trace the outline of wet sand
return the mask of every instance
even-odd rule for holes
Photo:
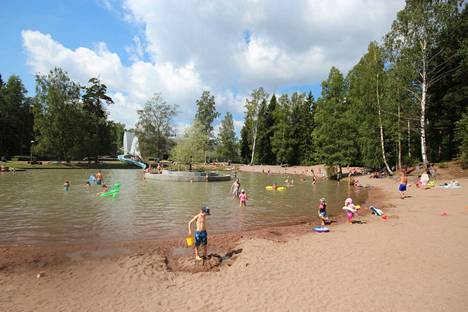
[[[123,243],[110,246],[85,246],[76,250],[76,246],[28,246],[0,249],[0,305],[4,311],[315,311],[465,311],[468,304],[468,192],[468,178],[459,179],[463,188],[448,190],[438,188],[423,190],[410,187],[408,193],[411,197],[401,200],[396,190],[397,184],[394,179],[370,179],[361,176],[360,183],[372,185],[369,202],[383,209],[388,216],[387,221],[369,214],[359,217],[366,224],[331,224],[331,233],[321,234],[310,232],[311,224],[263,229],[258,231],[220,235],[210,238],[211,258],[203,263],[194,263],[190,250],[179,241],[161,243],[152,241]],[[311,220],[314,226],[319,221]]]

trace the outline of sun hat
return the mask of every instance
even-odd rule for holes
[[[201,211],[204,213],[208,215],[210,215],[210,209],[209,208],[205,206],[206,207],[202,207]]]
[[[327,202],[325,198],[321,198],[320,201],[320,202],[325,203]]]
[[[244,193],[246,191],[243,189],[242,188],[241,193]]]
[[[351,198],[347,198],[345,201],[345,205],[348,205],[353,203],[353,200]]]

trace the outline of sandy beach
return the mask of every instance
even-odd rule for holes
[[[215,257],[200,267],[201,272],[208,266],[209,270],[200,273],[184,272],[184,268],[193,265],[191,250],[176,245],[180,257],[167,258],[162,249],[150,241],[120,254],[89,253],[64,262],[58,253],[50,255],[48,249],[0,248],[0,306],[2,311],[426,311],[467,311],[468,295],[468,178],[457,178],[463,188],[455,189],[434,188],[427,190],[410,187],[408,193],[410,197],[403,200],[399,198],[396,180],[360,178],[361,183],[372,186],[369,199],[365,206],[373,204],[383,209],[388,217],[387,221],[370,214],[360,216],[361,224],[332,224],[330,233],[320,234],[310,231],[312,225],[319,224],[317,219],[309,224],[213,238],[213,251],[228,259],[219,265],[219,259]],[[301,173],[304,167],[288,168],[288,173]],[[284,168],[274,167],[280,174]],[[254,167],[258,172],[266,168]]]

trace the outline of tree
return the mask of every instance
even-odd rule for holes
[[[196,101],[197,108],[197,112],[195,118],[199,123],[199,124],[203,126],[203,129],[208,136],[212,138],[213,126],[213,122],[220,114],[216,110],[215,103],[215,99],[213,95],[210,95],[210,91],[203,91],[200,99]]]
[[[221,122],[218,138],[218,154],[225,160],[236,161],[238,158],[238,149],[237,142],[234,125],[232,114],[229,112],[227,112],[224,118]]]
[[[172,151],[172,157],[174,160],[188,164],[194,162],[201,162],[205,160],[205,152],[207,148],[208,137],[205,130],[205,125],[201,124],[199,121],[195,120],[193,124],[186,130],[182,138],[178,140],[178,141]]]
[[[23,154],[29,151],[30,141],[32,138],[32,127],[33,123],[32,116],[30,109],[30,98],[26,97],[27,92],[20,78],[15,75],[11,75],[5,85],[0,78],[0,156],[6,155]]]
[[[268,95],[261,86],[260,88],[253,90],[251,94],[251,98],[246,100],[245,106],[247,111],[246,112],[245,124],[247,129],[249,130],[248,137],[249,146],[251,151],[251,156],[250,163],[253,164],[255,159],[255,152],[258,130],[258,120],[260,107],[262,102],[267,99]]]
[[[316,148],[316,156],[318,160],[329,166],[338,166],[340,173],[342,165],[350,165],[355,159],[357,151],[354,141],[356,135],[356,131],[350,117],[348,106],[349,104],[346,100],[346,91],[344,78],[340,71],[336,68],[332,67],[327,80],[322,82],[322,94],[317,103],[317,108],[315,114],[315,120],[316,126],[313,132],[313,138]]]
[[[249,129],[247,124],[245,122],[244,125],[241,130],[240,152],[240,154],[242,163],[247,163],[250,161],[252,152],[250,146],[249,141],[249,137],[250,129]]]
[[[273,136],[271,140],[271,144],[272,150],[276,158],[276,162],[280,164],[284,164],[288,162],[291,158],[291,156],[295,151],[292,150],[290,142],[291,119],[290,106],[291,106],[289,98],[287,94],[283,94],[279,99],[274,112],[274,119]]]
[[[33,105],[35,141],[38,143],[34,146],[35,154],[52,155],[60,159],[70,160],[79,156],[83,153],[84,138],[87,136],[84,117],[80,101],[80,86],[71,80],[66,72],[59,68],[55,68],[46,75],[36,75],[36,94]]]
[[[197,112],[195,116],[195,120],[198,124],[202,126],[202,130],[207,138],[207,142],[203,145],[206,146],[206,150],[203,151],[205,156],[205,161],[206,163],[207,153],[212,150],[214,145],[213,128],[213,121],[220,115],[216,110],[215,103],[215,99],[213,95],[210,95],[210,91],[203,91],[202,95],[200,99],[196,101],[197,108]]]
[[[359,109],[354,110],[359,114],[354,119],[358,127],[359,134],[358,139],[360,143],[361,150],[361,154],[365,164],[374,168],[378,168],[382,162],[390,175],[394,174],[393,173],[388,163],[385,148],[384,121],[383,103],[384,101],[384,87],[386,75],[384,68],[384,59],[382,51],[376,42],[371,42],[366,53],[352,70],[349,75],[350,87],[349,91],[351,103]],[[377,154],[381,154],[381,161],[375,160]],[[376,146],[380,146],[380,151],[376,154]],[[379,136],[380,140],[375,139]]]
[[[437,39],[440,33],[445,31],[449,20],[458,14],[459,9],[462,5],[463,1],[451,1],[437,0],[431,1],[407,0],[405,8],[397,14],[397,18],[393,23],[391,32],[386,36],[386,43],[392,52],[395,62],[399,62],[405,68],[408,75],[405,79],[412,81],[412,87],[408,90],[413,94],[415,101],[419,102],[420,112],[420,131],[421,151],[422,161],[428,165],[427,140],[426,134],[427,128],[427,120],[426,111],[428,103],[428,90],[442,79],[447,72],[446,63],[434,64],[435,57],[444,51],[437,46]]]
[[[163,99],[160,94],[157,93],[146,102],[142,110],[138,110],[138,120],[135,131],[139,141],[140,152],[144,158],[153,155],[157,158],[161,159],[168,156],[172,143],[171,137],[174,135],[174,130],[172,122],[173,117],[176,115],[176,106],[168,104]]]
[[[460,120],[456,122],[456,132],[455,139],[458,141],[459,145],[459,154],[458,156],[461,162],[462,168],[467,168],[468,166],[468,108]]]
[[[107,114],[102,104],[105,103],[109,105],[114,103],[112,98],[107,95],[107,86],[101,82],[97,77],[89,79],[90,86],[82,88],[86,91],[85,92],[82,97],[84,111],[87,116],[87,120],[89,124],[88,129],[89,132],[87,138],[87,157],[94,157],[96,163],[98,160],[98,156],[104,152],[109,146],[111,140],[108,136],[110,133],[110,129],[106,129],[107,125]]]

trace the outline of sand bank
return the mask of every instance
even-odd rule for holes
[[[396,191],[396,182],[391,179],[368,179],[364,177],[361,181],[379,190],[379,208],[384,208],[389,218],[385,221],[372,215],[362,217],[366,224],[333,224],[331,233],[319,234],[309,232],[310,225],[295,226],[296,231],[264,230],[264,236],[246,235],[218,238],[238,253],[232,254],[231,260],[209,272],[191,273],[177,271],[161,252],[149,242],[140,251],[130,250],[128,254],[103,257],[85,257],[70,261],[40,265],[40,256],[37,265],[6,267],[0,270],[0,305],[4,311],[426,311],[465,311],[468,304],[468,208],[468,179],[459,179],[464,188],[451,190],[439,189],[422,190],[411,187],[408,193],[412,197],[400,200]],[[45,273],[42,278],[35,277],[41,271]],[[179,247],[178,252],[191,252]]]

